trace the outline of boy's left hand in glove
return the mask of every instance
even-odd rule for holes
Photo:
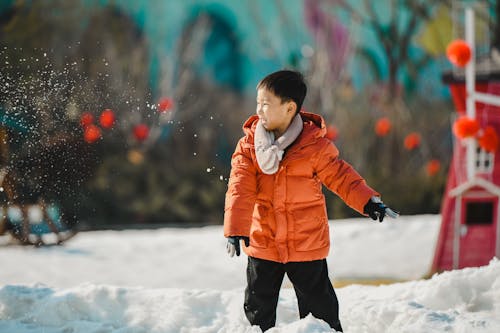
[[[386,215],[392,218],[396,218],[399,216],[399,212],[393,210],[385,205],[379,197],[373,196],[364,207],[364,213],[370,216],[374,220],[379,220],[381,223]]]
[[[230,236],[227,238],[228,240],[226,247],[227,252],[231,258],[232,257],[233,257],[236,252],[237,257],[238,256],[240,255],[240,240],[242,240],[245,242],[245,246],[249,247],[249,237],[243,236]]]

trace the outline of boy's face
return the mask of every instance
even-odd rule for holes
[[[257,92],[257,104],[256,113],[259,117],[264,128],[268,131],[274,131],[277,137],[283,134],[290,124],[295,114],[296,105],[293,101],[286,102],[282,102],[280,98],[265,88],[259,88]]]

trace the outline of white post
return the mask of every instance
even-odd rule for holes
[[[467,64],[465,70],[466,92],[466,116],[472,119],[475,119],[475,60],[474,15],[473,9],[471,7],[467,7],[465,11],[465,39],[471,49],[471,59]],[[467,178],[469,180],[473,179],[475,175],[476,140],[472,139],[466,140],[467,160],[466,162]]]
[[[455,204],[454,221],[453,230],[452,263],[452,269],[458,269],[460,260],[460,247],[461,227],[461,223],[462,215],[461,217],[462,199],[462,195],[458,195],[460,196],[455,197]]]
[[[477,102],[481,102],[487,104],[498,106],[500,106],[500,96],[489,94],[477,92],[475,92],[473,96],[475,101]]]

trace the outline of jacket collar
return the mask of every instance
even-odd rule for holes
[[[326,136],[326,125],[323,117],[317,114],[302,111],[299,113],[304,123],[302,132],[297,139],[293,145],[296,146],[300,146],[309,142],[312,140],[322,137]],[[257,115],[253,115],[249,117],[243,125],[243,130],[246,136],[250,137],[252,144],[254,138],[255,130],[258,119],[259,119]]]

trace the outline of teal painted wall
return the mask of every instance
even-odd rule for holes
[[[257,81],[267,73],[289,65],[292,55],[300,54],[302,45],[314,45],[314,39],[304,17],[304,0],[273,1],[263,0],[216,0],[186,0],[182,1],[170,0],[165,1],[145,0],[99,0],[100,5],[112,4],[118,7],[130,16],[141,27],[150,42],[151,66],[151,82],[154,88],[158,78],[158,65],[162,57],[167,57],[175,62],[177,57],[176,49],[185,28],[203,12],[215,14],[226,24],[233,34],[238,46],[237,54],[240,66],[238,70],[239,82],[235,88],[239,90],[248,91],[253,90]],[[373,31],[366,27],[355,27],[345,13],[341,10],[328,13],[338,18],[351,32],[350,38],[353,45],[369,49],[381,71],[382,79],[387,79],[387,63],[381,48],[378,44]],[[434,93],[436,97],[448,95],[447,88],[440,83],[440,73],[442,69],[442,59],[438,59],[422,70],[422,79],[415,83],[418,86],[424,85],[425,94]],[[367,72],[359,57],[352,57],[346,66],[355,87],[360,89],[374,78]],[[389,1],[376,2],[376,11],[381,19],[388,18],[389,12],[388,7]],[[209,58],[220,56],[210,51],[201,61],[208,65],[214,62]],[[361,0],[349,0],[350,4],[357,8],[362,8]],[[416,48],[410,50],[410,56],[417,56],[423,51]],[[280,10],[285,11],[288,22],[284,22]],[[408,14],[403,13],[401,24],[405,24]],[[399,73],[399,80],[404,81],[405,73]],[[215,72],[215,81],[219,81]]]
[[[279,1],[257,0],[83,0],[90,7],[98,10],[104,6],[111,5],[118,8],[132,19],[142,31],[148,41],[150,58],[150,83],[154,90],[158,86],[160,73],[160,64],[167,59],[175,66],[178,62],[178,49],[185,29],[203,13],[207,13],[216,19],[215,30],[209,35],[204,54],[198,64],[197,70],[200,75],[211,77],[220,84],[232,86],[236,90],[247,92],[253,90],[258,80],[271,71],[290,66],[293,56],[301,55],[301,48],[305,45],[311,45],[314,49],[314,37],[305,20],[305,0],[285,0]],[[337,18],[350,32],[350,43],[355,46],[369,50],[383,80],[388,76],[388,65],[381,48],[371,29],[366,26],[356,26],[344,11],[330,7],[324,11],[332,17]],[[447,88],[440,82],[440,75],[447,65],[444,56],[435,59],[420,72],[415,84],[417,89],[438,97],[448,96]],[[372,82],[374,75],[368,71],[360,56],[350,58],[345,65],[355,87],[359,89]],[[374,2],[377,15],[383,20],[389,17],[391,0]],[[410,57],[418,57],[423,53],[415,43],[409,53]],[[363,8],[361,0],[346,1],[356,8]],[[403,26],[409,18],[408,12],[401,12],[401,22]],[[404,72],[400,72],[398,77],[401,82],[408,81]],[[13,1],[2,1],[1,10],[9,6]]]
[[[176,52],[184,29],[202,13],[210,13],[218,16],[230,29],[239,45],[237,52],[241,61],[241,67],[239,71],[241,84],[241,90],[253,89],[257,81],[268,72],[283,67],[291,51],[299,52],[302,44],[310,40],[307,30],[303,25],[302,10],[303,0],[289,0],[285,2],[288,18],[294,21],[295,30],[292,35],[277,18],[279,9],[275,2],[262,0],[246,1],[223,1],[197,0],[175,1],[139,1],[135,0],[107,1],[103,0],[99,2],[101,6],[111,4],[116,6],[132,17],[135,22],[141,27],[149,42],[152,65],[151,69],[152,83],[157,79],[159,58],[166,57],[175,62],[178,56]],[[263,42],[259,35],[259,28],[249,12],[251,7],[255,8],[265,30],[274,32],[266,37],[272,48],[268,48]],[[205,62],[210,63],[210,55],[206,55]]]

